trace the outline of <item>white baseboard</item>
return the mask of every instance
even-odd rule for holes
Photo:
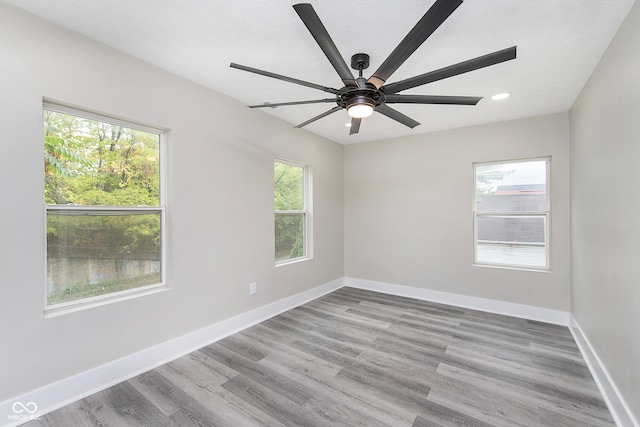
[[[569,313],[567,312],[507,302],[463,295],[412,287],[349,277],[345,277],[345,285],[351,287],[419,299],[465,308],[532,320],[565,326],[569,326]]]
[[[0,426],[16,426],[126,380],[219,340],[340,288],[344,286],[344,279],[340,278],[312,289],[275,302],[231,318],[120,359],[45,386],[21,396],[0,403],[0,414],[8,414],[6,418],[0,418]],[[37,408],[31,415],[32,408]]]
[[[574,317],[571,315],[569,328],[598,387],[618,427],[640,427],[640,423],[635,418],[631,412],[626,402],[620,393],[594,349]]]

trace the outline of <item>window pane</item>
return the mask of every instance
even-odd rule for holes
[[[505,215],[478,215],[476,219],[477,234],[476,257],[476,262],[482,263],[523,266],[546,267],[547,263],[546,248],[546,216],[542,215],[513,216]]]
[[[50,305],[107,294],[143,286],[161,283],[161,249],[160,245],[161,225],[161,212],[49,210],[47,214],[47,304]]]
[[[297,258],[305,255],[304,244],[304,231],[305,213],[287,214],[275,213],[275,254],[276,262]]]
[[[534,243],[544,245],[545,241],[545,216],[531,216],[486,215],[485,215],[477,217],[477,237],[478,241],[502,242],[527,243]]]
[[[160,178],[159,174],[160,138],[158,134],[152,133],[44,109],[45,199],[45,203],[59,205],[71,204],[89,206],[160,206]]]
[[[304,169],[303,167],[276,162],[274,162],[274,210],[304,210]]]
[[[547,202],[546,161],[517,162],[511,163],[482,165],[476,166],[476,211],[481,212],[543,212],[547,210]]]

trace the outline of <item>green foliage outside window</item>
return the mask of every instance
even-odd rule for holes
[[[45,203],[58,205],[71,204],[87,206],[160,206],[159,166],[159,135],[98,121],[47,110],[45,110],[44,125],[45,157]]]
[[[275,249],[277,262],[301,257],[305,255],[305,246],[304,242],[305,232],[304,194],[305,180],[305,171],[304,167],[274,161],[274,199],[275,221]]]
[[[45,109],[44,114],[44,201],[47,207],[48,304],[70,301],[160,282],[161,216],[159,209],[137,211],[126,208],[160,207],[160,136],[157,134]]]

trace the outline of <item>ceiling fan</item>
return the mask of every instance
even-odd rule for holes
[[[351,119],[350,135],[358,133],[362,119],[371,115],[375,111],[411,128],[421,124],[389,106],[388,104],[429,104],[476,105],[483,97],[459,96],[404,95],[398,92],[517,58],[515,46],[508,48],[393,83],[385,84],[388,79],[439,26],[462,4],[464,0],[437,0],[389,56],[368,79],[363,77],[363,72],[369,65],[369,55],[362,53],[354,54],[351,59],[351,68],[358,71],[358,77],[354,78],[352,73],[311,4],[297,4],[293,7],[336,71],[344,84],[343,88],[337,89],[234,63],[229,64],[234,68],[331,93],[336,97],[313,100],[250,105],[249,108],[259,108],[321,103],[336,103],[335,107],[296,126],[300,128],[342,109],[346,109]]]

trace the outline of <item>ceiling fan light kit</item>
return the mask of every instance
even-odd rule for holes
[[[457,96],[408,95],[398,93],[405,90],[511,60],[516,58],[516,46],[508,48],[390,84],[385,83],[391,76],[454,11],[462,4],[464,0],[437,0],[387,58],[368,79],[363,77],[363,71],[369,67],[369,54],[357,53],[351,57],[351,68],[358,71],[358,77],[354,78],[352,73],[311,4],[305,3],[297,4],[293,7],[339,76],[344,86],[339,89],[324,86],[298,79],[254,68],[232,63],[230,67],[331,93],[334,98],[253,105],[249,108],[258,108],[323,103],[336,103],[333,108],[310,119],[296,126],[300,128],[340,110],[346,109],[351,118],[350,135],[358,133],[362,119],[368,117],[377,112],[411,128],[420,125],[417,121],[392,108],[387,104],[427,104],[476,105],[483,97]]]
[[[365,98],[357,98],[352,100],[350,104],[347,108],[348,113],[350,117],[363,119],[372,115],[374,111],[374,106]]]

